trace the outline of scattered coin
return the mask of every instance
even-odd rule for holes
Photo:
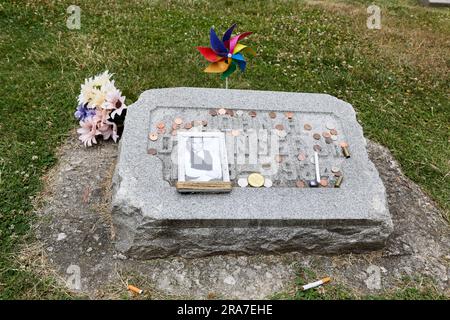
[[[234,136],[239,136],[240,134],[240,130],[231,130],[231,135]]]
[[[267,178],[265,178],[264,185],[264,187],[268,188],[272,187],[273,183],[271,179]]]
[[[275,130],[277,135],[281,138],[283,138],[287,136],[287,132],[283,130]]]
[[[217,111],[214,109],[210,109],[209,112],[210,115],[213,116],[217,116]]]
[[[328,132],[326,131],[322,133],[322,136],[325,138],[330,138],[331,136],[332,135]]]
[[[340,171],[340,169],[338,167],[334,166],[331,168],[331,172],[335,173]]]
[[[318,187],[318,184],[316,180],[314,178],[313,180],[309,180],[309,186],[313,188]]]
[[[348,143],[346,142],[341,142],[340,145],[342,148],[347,147],[348,147]]]
[[[156,155],[157,154],[157,150],[155,148],[152,148],[148,149],[148,154],[152,155]]]
[[[156,141],[158,138],[158,134],[156,133],[150,133],[149,135],[149,139],[152,141]]]
[[[255,187],[260,187],[264,185],[264,178],[261,174],[257,173],[253,173],[248,176],[248,182],[250,186]]]
[[[314,151],[320,152],[322,150],[321,146],[316,144],[316,145],[313,146]]]
[[[338,135],[338,133],[336,129],[331,129],[330,132],[331,135],[336,135],[334,136]]]
[[[172,130],[171,134],[173,135],[171,136],[176,136],[177,134],[177,130]]]
[[[329,121],[326,123],[326,127],[331,130],[331,129],[335,129],[335,123],[333,121]]]
[[[276,118],[276,113],[274,112],[269,112],[269,117],[272,119]]]
[[[248,186],[248,182],[247,178],[239,178],[238,181],[238,185],[242,188],[246,187]]]
[[[182,118],[177,117],[177,118],[174,119],[174,123],[178,125],[181,125],[183,122]]]
[[[328,179],[324,178],[323,177],[320,181],[320,185],[323,187],[327,187],[328,185]]]
[[[285,115],[288,119],[292,119],[294,115],[294,112],[286,112]]]
[[[306,158],[305,154],[301,152],[300,152],[297,157],[299,161],[304,161]]]
[[[334,174],[336,177],[340,177],[342,174],[342,172],[340,171],[336,172],[334,172]]]
[[[316,133],[314,135],[313,133],[313,138],[317,140],[320,140],[321,137],[320,134]]]
[[[207,120],[202,120],[201,124],[202,122],[202,126],[206,127],[208,124]]]
[[[225,108],[221,108],[218,110],[218,114],[223,115],[227,114],[226,113],[226,109]]]
[[[306,123],[305,125],[304,123],[304,129],[308,131],[312,130],[312,126],[311,125]]]
[[[331,135],[332,142],[333,141],[337,141],[338,137],[335,135]]]
[[[163,122],[159,122],[157,125],[157,128],[160,129],[164,129],[165,128],[165,124]]]
[[[304,188],[305,186],[305,182],[301,180],[297,180],[296,183],[296,187],[300,188]]]
[[[256,111],[250,111],[249,114],[251,117],[256,117],[257,114]]]
[[[226,114],[227,114],[232,117],[234,116],[234,111],[230,109],[229,108],[226,112]]]
[[[172,129],[175,130],[179,128],[179,125],[175,123],[172,124]]]
[[[284,130],[284,126],[281,124],[277,124],[275,127],[276,129],[281,131]]]
[[[188,130],[192,128],[193,126],[191,122],[187,122],[189,123],[186,123],[184,127],[186,128],[184,129],[188,129]]]
[[[236,116],[240,116],[239,117],[243,115],[243,111],[242,110],[238,110],[237,112],[236,110]]]
[[[327,137],[326,139],[325,137],[325,141],[327,144],[331,144],[333,141],[333,139],[331,137]]]

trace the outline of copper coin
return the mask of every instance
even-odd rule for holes
[[[227,114],[226,113],[226,109],[222,108],[221,108],[218,110],[218,114],[223,115]]]
[[[171,136],[176,136],[177,134],[177,130],[172,130],[171,134],[173,135]]]
[[[164,129],[165,128],[165,124],[163,122],[159,122],[157,125],[157,128],[160,129]]]
[[[338,135],[338,133],[336,129],[331,129],[330,132],[331,135]]]
[[[176,119],[175,117],[174,123],[179,125],[183,123],[183,120],[181,118],[177,117]]]
[[[341,142],[340,145],[342,147],[348,147],[348,143],[346,142]]]
[[[321,137],[320,134],[316,133],[314,135],[313,133],[313,138],[317,140],[320,140]]]
[[[294,115],[294,112],[286,112],[285,115],[288,119],[292,119]]]
[[[301,180],[297,180],[296,183],[296,187],[300,188],[304,188],[305,186],[305,182]]]
[[[160,129],[159,130],[158,128],[157,133],[162,135],[166,133],[166,129],[162,128]]]
[[[308,131],[312,130],[312,126],[309,124],[304,124],[304,129]]]
[[[213,109],[211,109],[210,111],[209,109],[209,114],[212,116],[217,116],[217,111]]]
[[[303,153],[299,153],[297,157],[299,161],[304,161],[306,158],[305,154]]]
[[[249,114],[251,117],[256,117],[257,113],[254,111],[250,111]]]
[[[157,154],[157,150],[155,148],[152,148],[148,149],[148,154],[152,155],[156,155]]]
[[[281,131],[284,130],[284,126],[281,124],[277,124],[275,127],[276,129]]]
[[[156,133],[150,133],[149,135],[149,139],[152,141],[156,141],[158,138],[158,134]]]
[[[337,172],[332,173],[337,177],[341,176],[343,174],[339,171]]]
[[[328,179],[324,178],[323,177],[320,181],[320,185],[323,187],[327,187],[328,185]]]
[[[274,112],[269,112],[269,117],[272,119],[276,118],[276,113]]]
[[[337,167],[333,166],[331,169],[331,172],[335,173],[340,171],[341,170]]]
[[[276,155],[275,157],[275,161],[279,163],[281,163],[283,160],[283,156],[281,155]]]
[[[186,123],[184,127],[186,128],[184,129],[191,129],[192,128],[192,124],[193,123],[189,122],[187,123]]]
[[[331,144],[333,141],[333,139],[331,137],[327,137],[326,139],[325,137],[325,141],[327,144]]]
[[[326,131],[322,133],[322,136],[325,138],[331,138],[331,134],[328,132]]]
[[[175,123],[172,124],[172,129],[175,130],[179,128],[179,125]]]
[[[208,124],[207,120],[202,120],[201,124],[202,122],[202,126],[207,126]]]
[[[240,135],[240,131],[238,130],[231,130],[231,135],[234,136],[239,136]]]
[[[319,152],[322,150],[321,146],[316,144],[316,145],[313,146],[314,151]]]
[[[226,112],[226,114],[227,114],[232,117],[234,116],[234,111],[230,109],[229,108]]]

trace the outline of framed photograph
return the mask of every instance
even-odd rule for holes
[[[231,187],[225,143],[225,135],[221,132],[179,132],[177,136],[178,138],[178,175],[177,190],[181,192],[226,192],[231,191]]]

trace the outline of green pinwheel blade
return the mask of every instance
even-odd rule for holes
[[[232,61],[230,66],[226,71],[222,73],[221,78],[223,80],[225,79],[233,73],[236,69],[236,63]]]

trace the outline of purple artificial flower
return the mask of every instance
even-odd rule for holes
[[[85,104],[80,104],[77,108],[76,112],[74,114],[77,119],[81,121],[85,121],[87,119],[92,117],[96,115],[96,113],[95,109],[93,109],[87,108],[87,103]]]

